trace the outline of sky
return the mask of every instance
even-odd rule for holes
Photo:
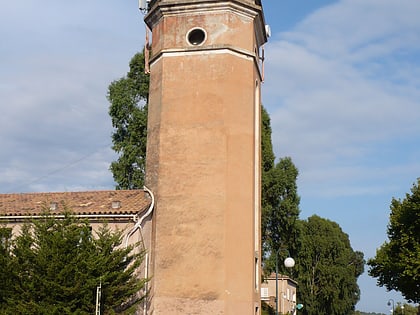
[[[270,25],[272,35],[266,45],[265,80],[262,89],[263,102],[271,117],[273,146],[277,157],[290,156],[299,170],[298,187],[301,198],[301,218],[305,219],[314,214],[337,222],[349,236],[353,249],[364,252],[366,259],[374,256],[376,250],[386,239],[386,231],[392,198],[404,198],[420,175],[420,41],[420,0],[263,0],[266,23]],[[116,156],[110,148],[112,129],[106,96],[108,85],[126,74],[130,58],[143,47],[145,28],[135,0],[83,0],[66,1],[40,0],[10,1],[0,0],[0,96],[2,112],[0,116],[0,193],[98,190],[115,188],[109,166]],[[389,313],[388,300],[403,301],[401,295],[376,286],[376,281],[365,273],[358,279],[362,297],[356,308],[363,311]]]

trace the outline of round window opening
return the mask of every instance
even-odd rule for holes
[[[187,38],[189,43],[192,45],[199,45],[203,43],[206,37],[205,31],[203,29],[197,28],[192,30],[188,33],[188,34]]]

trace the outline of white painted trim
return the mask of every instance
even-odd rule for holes
[[[199,55],[213,55],[217,54],[221,55],[224,54],[228,54],[250,61],[254,61],[256,57],[251,52],[234,49],[224,48],[217,49],[219,48],[211,48],[209,49],[185,50],[186,51],[178,50],[164,50],[160,53],[158,57],[154,59],[150,64],[150,68],[156,63],[165,57],[165,58],[174,57],[190,56]]]
[[[136,214],[74,214],[74,217],[81,218],[131,218],[133,219],[133,221],[136,216]],[[0,221],[9,221],[27,219],[34,219],[45,218],[45,216],[43,215],[11,215],[9,216],[0,216]],[[63,218],[66,216],[61,214],[59,215],[55,214],[57,215],[51,215],[52,217],[57,218]]]

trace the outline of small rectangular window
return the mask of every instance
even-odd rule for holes
[[[264,299],[268,299],[269,297],[269,295],[268,288],[261,288],[261,298]]]
[[[119,201],[112,201],[112,209],[117,209],[121,207],[121,202]]]
[[[58,203],[56,202],[51,202],[50,205],[50,210],[53,211],[57,210],[58,206]]]

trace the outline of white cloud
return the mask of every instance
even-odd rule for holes
[[[2,102],[2,114],[0,118],[0,141],[2,145],[2,154],[0,166],[0,188],[3,192],[18,191],[47,191],[113,188],[112,176],[108,170],[109,164],[116,156],[110,151],[111,136],[111,121],[108,115],[107,87],[112,81],[121,77],[128,71],[128,63],[133,54],[142,49],[144,30],[142,15],[138,12],[137,3],[106,1],[82,1],[60,2],[48,0],[38,1],[29,0],[24,2],[9,2],[4,4],[0,13],[0,56],[2,68],[0,75],[0,98]]]
[[[389,189],[361,184],[370,166],[365,160],[377,159],[381,164],[383,174],[391,171],[391,162],[387,165],[385,156],[380,155],[386,146],[402,150],[400,163],[405,164],[403,147],[399,148],[397,143],[411,138],[411,142],[417,142],[420,131],[420,101],[419,60],[416,55],[420,50],[420,22],[414,12],[420,11],[420,1],[347,0],[316,11],[293,30],[276,35],[267,48],[266,82],[264,88],[264,103],[272,116],[273,140],[277,156],[291,156],[299,168],[306,171],[302,179],[304,187],[316,187],[329,177],[330,194],[366,194],[369,190],[373,193]],[[420,170],[418,163],[413,172]],[[420,155],[419,149],[415,149],[416,155]]]
[[[350,56],[354,53],[367,47],[384,47],[378,50],[379,54],[392,52],[400,47],[406,47],[407,38],[418,37],[419,25],[417,13],[420,8],[420,4],[415,0],[403,0],[398,2],[391,0],[344,0],[315,12],[297,26],[295,30],[285,36],[287,40],[303,43],[312,50],[320,53],[325,56],[332,56],[340,58]],[[368,54],[363,57],[371,57],[376,55]]]

